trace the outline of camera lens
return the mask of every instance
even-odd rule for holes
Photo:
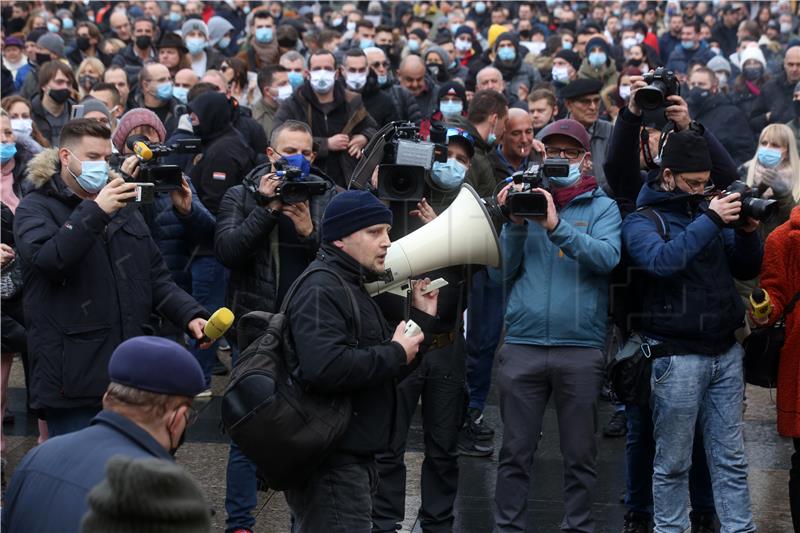
[[[741,214],[741,218],[749,217],[764,222],[772,218],[777,211],[778,205],[776,200],[765,200],[765,199],[749,197],[743,200]]]
[[[635,95],[635,101],[643,110],[652,110],[660,108],[664,105],[666,91],[664,85],[658,81],[655,82],[638,90]]]
[[[396,175],[391,178],[391,188],[394,193],[401,195],[411,192],[412,189],[415,188],[415,180],[414,180],[407,176]]]

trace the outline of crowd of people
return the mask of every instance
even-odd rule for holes
[[[0,118],[2,313],[2,406],[6,424],[8,375],[18,354],[25,370],[28,409],[39,418],[39,443],[18,465],[3,497],[3,528],[12,531],[110,531],[121,517],[188,531],[209,530],[208,509],[195,482],[169,463],[196,415],[191,401],[211,397],[211,376],[230,372],[216,354],[229,350],[233,366],[243,349],[234,329],[217,341],[203,333],[211,313],[227,305],[238,319],[251,311],[277,312],[285,302],[298,361],[297,377],[313,390],[348,395],[353,410],[348,427],[313,475],[286,491],[294,531],[396,532],[406,516],[405,440],[421,398],[424,440],[419,517],[423,532],[453,531],[460,458],[495,455],[495,430],[483,417],[495,367],[501,422],[494,514],[496,532],[525,531],[533,463],[548,401],[555,402],[564,467],[562,531],[594,532],[598,400],[612,400],[615,412],[601,430],[607,438],[627,438],[624,532],[755,532],[742,427],[744,388],[742,342],[754,329],[787,323],[777,382],[777,431],[794,442],[788,493],[795,530],[800,529],[800,312],[794,306],[800,292],[800,16],[796,1],[359,1],[3,1]],[[405,299],[389,294],[371,297],[364,286],[381,278],[391,242],[435,219],[452,204],[463,183],[499,210],[500,267],[457,265],[423,275]],[[380,159],[364,157],[386,124],[408,122],[422,141],[443,130],[446,152],[426,171],[424,199],[411,202],[382,197]],[[226,475],[226,532],[253,532],[259,482],[256,464],[231,442]],[[632,342],[649,358],[646,402],[622,402],[607,385],[607,363]],[[565,170],[534,190],[547,206],[542,216],[522,216],[507,208],[522,173],[555,158]],[[766,318],[750,314],[750,295],[764,288],[773,307]],[[293,179],[317,186],[318,193],[292,200],[282,186]],[[745,205],[748,193],[771,203],[769,219]],[[373,179],[354,185],[353,176],[367,162]],[[284,303],[296,279],[309,267],[315,270]],[[426,293],[430,279],[447,278],[448,286]],[[422,333],[403,334],[409,316]],[[176,514],[164,509],[170,501],[186,502]],[[737,180],[747,185],[731,194],[723,192]]]

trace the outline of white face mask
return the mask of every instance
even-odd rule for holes
[[[365,85],[367,80],[367,76],[366,72],[364,73],[346,73],[346,83],[347,87],[354,91],[358,91],[362,89]]]
[[[333,89],[335,75],[333,71],[323,70],[316,70],[310,72],[310,83],[314,91],[320,94],[326,94]]]
[[[564,66],[554,66],[552,70],[552,80],[559,82],[567,82],[569,78],[569,74],[568,67]]]
[[[621,98],[625,101],[626,101],[630,98],[631,92],[631,86],[624,86],[620,85],[619,90],[619,94]]]
[[[15,135],[30,136],[32,132],[32,119],[27,119],[22,118],[18,119],[10,119],[12,130]]]
[[[281,102],[286,100],[292,96],[293,92],[292,86],[289,84],[282,86],[278,87],[278,93],[276,99]]]
[[[455,47],[458,51],[465,52],[469,51],[472,47],[472,42],[468,40],[458,39],[454,42],[455,46]]]

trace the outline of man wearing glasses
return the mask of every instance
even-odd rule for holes
[[[610,122],[599,118],[601,103],[600,95],[603,85],[599,80],[579,79],[572,82],[563,89],[561,94],[568,112],[568,117],[580,123],[586,130],[590,136],[591,159],[592,165],[591,170],[600,187],[606,189],[606,180],[603,166],[613,126]]]
[[[114,456],[173,460],[173,456],[183,441],[187,429],[198,417],[191,404],[192,398],[205,387],[203,373],[194,356],[177,343],[162,337],[133,337],[120,344],[112,354],[108,367],[110,382],[103,398],[103,410],[92,421],[89,427],[46,442],[30,451],[22,460],[15,471],[5,497],[2,521],[3,531],[79,531],[82,517],[88,509],[87,495],[92,488],[104,479],[107,462]],[[41,508],[44,501],[48,508]]]
[[[564,465],[564,518],[561,524],[562,531],[594,531],[594,522],[590,512],[596,480],[596,446],[597,402],[604,374],[603,350],[606,334],[610,272],[619,262],[621,217],[616,202],[605,194],[591,174],[590,138],[585,128],[575,120],[565,119],[549,124],[540,132],[547,156],[568,159],[568,175],[549,178],[549,190],[534,189],[547,200],[546,216],[524,218],[513,215],[501,232],[502,267],[488,269],[492,282],[504,284],[509,297],[505,315],[505,343],[498,353],[497,385],[504,432],[497,473],[495,522],[498,533],[527,530],[527,506],[532,464],[540,436],[545,408],[551,395],[555,401],[561,452]],[[499,204],[505,205],[512,183],[498,194]]]

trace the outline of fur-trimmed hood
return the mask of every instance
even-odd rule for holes
[[[52,148],[44,150],[32,158],[28,163],[26,180],[36,189],[40,189],[45,185],[51,182],[54,175],[60,173],[61,166],[58,154],[58,149]],[[109,167],[109,181],[123,176],[113,169]]]

